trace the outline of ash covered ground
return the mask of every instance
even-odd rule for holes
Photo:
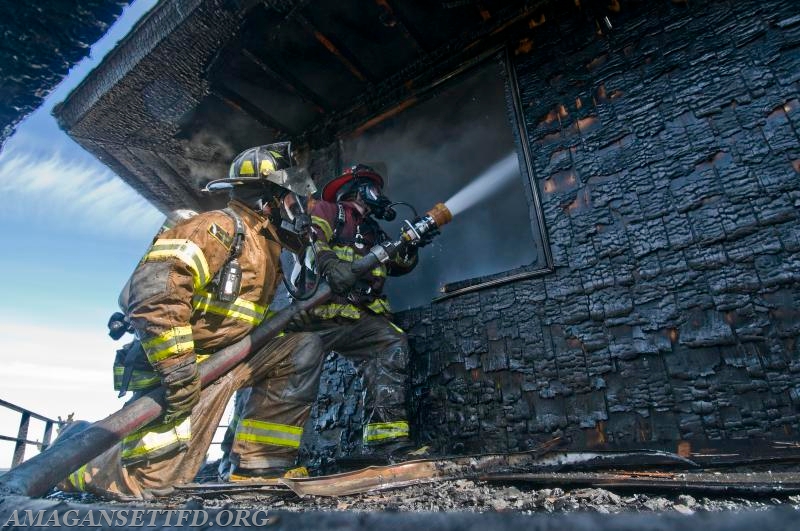
[[[313,511],[346,511],[357,512],[380,511],[403,512],[429,512],[456,511],[482,513],[495,512],[526,514],[545,514],[583,512],[603,514],[667,512],[689,515],[709,512],[765,510],[776,507],[789,507],[800,511],[800,495],[757,497],[731,496],[702,496],[683,494],[663,494],[627,491],[614,491],[598,488],[529,488],[522,484],[500,484],[463,479],[423,484],[375,492],[336,497],[299,497],[290,492],[262,492],[257,489],[232,493],[192,492],[179,492],[170,497],[137,504],[170,508],[256,508],[294,512]],[[87,495],[75,496],[58,493],[52,497],[82,503],[109,503]]]
[[[220,507],[226,504],[246,508],[265,507],[289,511],[326,510],[337,511],[460,511],[476,512],[561,513],[581,511],[601,513],[644,512],[660,512],[667,511],[688,514],[699,512],[764,509],[787,504],[800,511],[800,496],[792,496],[751,499],[740,497],[712,498],[687,495],[650,495],[643,493],[616,493],[605,489],[585,488],[570,490],[559,488],[531,489],[518,485],[500,485],[468,480],[456,480],[400,488],[391,490],[333,498],[325,497],[299,497],[292,495],[264,495],[256,493],[229,494],[217,497],[173,497],[169,503],[184,504],[191,500],[202,503],[204,507]]]

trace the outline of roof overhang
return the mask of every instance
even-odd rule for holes
[[[575,0],[459,0],[421,3],[409,0],[378,0],[359,2],[265,0],[261,1],[163,0],[148,14],[85,81],[55,111],[60,124],[70,135],[160,209],[209,208],[215,203],[197,192],[205,181],[225,174],[230,160],[246,147],[287,139],[309,145],[313,149],[326,148],[342,135],[355,134],[412,105],[439,82],[540,23],[555,13],[586,16],[586,6],[577,11]],[[526,46],[527,38],[519,38],[516,45]]]

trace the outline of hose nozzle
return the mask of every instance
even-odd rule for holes
[[[370,270],[378,263],[385,263],[400,252],[404,248],[409,245],[419,245],[427,234],[431,237],[438,233],[438,228],[454,219],[451,211],[442,203],[438,203],[423,216],[413,222],[406,221],[399,239],[395,241],[385,241],[374,246],[366,256],[353,265],[353,270],[359,274]]]
[[[437,203],[433,208],[426,213],[426,215],[432,218],[437,227],[440,227],[452,221],[453,217],[451,212],[444,203]]]
[[[452,219],[452,214],[448,208],[442,203],[438,203],[423,216],[413,223],[407,223],[406,227],[401,236],[402,240],[409,243],[414,243],[419,241],[428,233],[436,230],[443,225],[449,223]]]

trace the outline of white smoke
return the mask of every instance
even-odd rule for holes
[[[385,288],[393,307],[398,310],[429,303],[443,285],[531,265],[537,258],[537,247],[533,236],[525,188],[516,154],[508,154],[514,150],[514,140],[505,106],[504,76],[498,65],[492,62],[458,80],[458,84],[355,137],[345,139],[342,155],[343,164],[380,160],[388,167],[388,184],[384,191],[392,200],[411,202],[421,212],[445,198],[452,197],[447,206],[458,216],[433,242],[422,250],[419,264],[412,274],[389,279]],[[384,225],[390,235],[398,234],[401,219],[414,216],[403,207],[398,207],[398,220]],[[484,182],[470,186],[475,177],[487,173],[487,190],[483,190]],[[470,190],[459,194],[466,186]]]

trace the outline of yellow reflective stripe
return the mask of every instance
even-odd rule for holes
[[[160,384],[160,378],[157,373],[151,371],[134,369],[131,374],[131,377],[128,386],[128,390],[142,390]],[[114,367],[114,389],[118,391],[121,387],[123,377],[125,369],[124,367]]]
[[[209,282],[210,278],[209,267],[202,251],[194,242],[185,239],[181,240],[177,239],[157,239],[145,256],[144,261],[155,261],[164,260],[170,258],[177,258],[188,266],[193,274],[195,288],[199,288],[204,286]]]
[[[158,426],[151,426],[137,431],[123,438],[122,443],[121,458],[126,459],[142,456],[183,442],[187,444],[191,437],[191,425],[190,416],[184,419]]]
[[[331,247],[329,245],[322,241],[317,241],[314,243],[315,249],[318,252],[331,251]]]
[[[299,447],[304,427],[274,423],[245,418],[240,421],[236,429],[235,439],[246,442],[252,442],[256,443],[295,448]]]
[[[217,300],[212,294],[202,291],[193,296],[192,301],[194,310],[198,311],[212,313],[241,320],[256,325],[260,324],[264,319],[267,312],[267,308],[242,298],[238,298],[231,303],[227,303]]]
[[[184,326],[180,327],[175,327],[160,335],[145,341],[141,342],[150,363],[154,364],[173,355],[189,352],[194,349],[191,326]]]
[[[334,245],[332,249],[340,260],[351,262],[355,261],[356,255],[354,249],[348,246],[340,246]],[[376,277],[386,277],[387,275],[386,265],[380,264],[371,271],[371,274]]]
[[[361,317],[361,313],[359,309],[353,305],[349,304],[340,304],[332,303],[317,307],[312,310],[312,314],[323,319],[331,319],[339,316],[354,319],[358,319]]]
[[[155,371],[133,369],[128,387],[128,390],[142,390],[159,385],[161,381],[160,377]],[[114,366],[114,389],[119,390],[121,386],[123,376],[126,367]],[[211,355],[207,354],[196,354],[196,361],[200,363],[208,359]]]
[[[403,329],[402,329],[394,323],[390,321],[389,324],[399,333],[403,334],[405,333]]]
[[[369,442],[394,438],[407,437],[409,434],[409,426],[407,421],[397,421],[395,422],[373,423],[368,424],[364,432],[364,441]]]
[[[361,316],[361,311],[355,305],[349,304],[344,304],[331,303],[319,306],[311,310],[312,314],[323,319],[331,319],[337,317],[343,317],[351,319],[359,319]],[[388,302],[384,299],[375,299],[365,306],[375,314],[383,314],[391,311]],[[399,332],[403,333],[402,330],[396,327]]]
[[[329,242],[333,237],[333,231],[329,223],[324,219],[320,217],[316,216],[311,216],[312,224],[317,225],[323,232],[326,238]]]
[[[121,366],[114,366],[113,370],[114,372],[113,376],[114,378],[114,385],[113,383],[114,390],[119,390],[121,387],[122,379],[124,372],[125,368]]]
[[[160,384],[161,380],[159,376],[155,375],[148,377],[140,375],[138,379],[135,370],[128,387],[128,390],[141,390],[156,386]]]
[[[272,173],[275,169],[274,165],[271,161],[267,159],[262,159],[259,164],[259,172],[262,176]]]
[[[69,475],[67,479],[68,483],[75,489],[80,492],[84,492],[86,487],[85,480],[85,475],[88,465],[84,465],[74,472]]]
[[[332,249],[340,260],[352,262],[355,255],[353,247],[339,246],[333,245]]]
[[[383,313],[390,312],[390,307],[388,302],[384,299],[378,298],[367,304],[367,308],[377,314],[381,314]]]

